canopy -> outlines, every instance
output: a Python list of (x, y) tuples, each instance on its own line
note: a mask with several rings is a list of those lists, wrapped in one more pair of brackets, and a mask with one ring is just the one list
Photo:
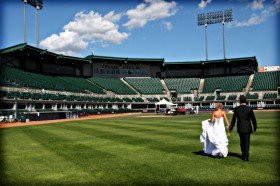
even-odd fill
[(162, 100), (154, 104), (157, 105), (175, 105), (172, 103), (167, 101), (163, 98)]

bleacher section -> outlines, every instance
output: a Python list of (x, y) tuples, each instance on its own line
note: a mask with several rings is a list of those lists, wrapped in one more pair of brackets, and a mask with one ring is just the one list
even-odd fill
[(13, 82), (25, 87), (49, 90), (69, 91), (72, 92), (85, 92), (85, 90), (88, 90), (94, 93), (100, 94), (104, 94), (103, 90), (100, 88), (90, 83), (84, 79), (83, 78), (71, 77), (59, 77), (29, 72), (14, 68), (6, 66), (2, 66), (3, 70), (2, 71), (1, 77), (6, 81)]
[(149, 97), (148, 96), (147, 101), (152, 102), (158, 102), (160, 100), (157, 98)]
[(235, 76), (219, 77), (205, 78), (204, 87), (202, 92), (205, 93), (213, 93), (216, 89), (220, 89), (222, 93), (223, 92), (241, 92), (243, 88), (245, 88), (249, 78), (249, 76), (245, 75), (247, 76)]
[(228, 100), (236, 100), (237, 99), (237, 95), (229, 95), (228, 98)]
[(270, 72), (257, 72), (255, 73), (252, 85), (253, 90), (256, 91), (274, 90), (277, 90), (278, 86), (280, 86), (280, 71), (272, 71)]
[(169, 90), (175, 90), (179, 93), (191, 93), (191, 90), (198, 90), (200, 79), (198, 78), (165, 78), (164, 80)]
[(215, 96), (207, 96), (206, 99), (206, 101), (213, 101), (215, 98)]
[[(8, 91), (0, 90), (0, 98), (14, 99), (17, 97), (18, 99), (31, 100), (46, 100), (55, 101), (53, 100), (60, 101), (77, 101), (96, 102), (104, 102), (102, 103), (111, 102), (121, 102), (126, 101), (131, 102), (132, 100), (128, 98), (124, 99), (108, 97), (102, 97), (84, 96), (68, 95), (60, 94), (56, 94), (44, 93), (46, 94), (40, 93), (18, 92), (16, 91)], [(138, 98), (134, 100), (136, 101), (134, 102), (143, 102), (143, 100)]]
[(142, 94), (162, 94), (164, 93), (164, 89), (161, 83), (159, 78), (125, 78), (123, 79), (139, 92)]
[(263, 97), (263, 99), (276, 99), (277, 97), (277, 93), (265, 93)]
[[(34, 111), (40, 112), (49, 111), (71, 111), (76, 112), (87, 109), (89, 113), (98, 112), (99, 108), (105, 112), (115, 112), (115, 109), (125, 109), (138, 111), (143, 109), (150, 111), (154, 109), (154, 103), (164, 99), (181, 105), (197, 105), (201, 111), (208, 111), (213, 110), (212, 105), (213, 101), (219, 101), (226, 104), (226, 109), (231, 109), (238, 105), (238, 96), (247, 93), (247, 97), (249, 104), (252, 108), (278, 108), (280, 104), (278, 87), (279, 85), (279, 72), (272, 72), (256, 73), (253, 77), (252, 85), (250, 89), (249, 75), (220, 77), (198, 78), (166, 78), (162, 80), (158, 78), (142, 77), (127, 77), (123, 79), (118, 78), (100, 77), (95, 77), (87, 78), (68, 76), (54, 76), (26, 71), (11, 67), (6, 66), (2, 66), (0, 82), (1, 87), (0, 94), (1, 100), (5, 101), (6, 105), (2, 106), (3, 113), (7, 114), (15, 111), (16, 98), (20, 106), (19, 110), (22, 112), (28, 108), (27, 112)], [(181, 94), (186, 94), (174, 96), (168, 92), (174, 90)], [(222, 93), (215, 92), (218, 88)], [(138, 94), (143, 94), (143, 97)]]
[(186, 101), (192, 101), (192, 98), (190, 97), (184, 97), (183, 100)]
[(18, 69), (5, 66), (3, 66), (2, 76), (5, 80), (10, 82), (14, 82), (22, 86), (30, 88), (46, 89), (51, 90), (59, 90), (63, 91), (67, 90), (72, 91), (78, 91), (78, 89), (71, 88), (71, 85), (67, 85), (65, 82), (57, 81), (53, 76), (49, 76), (35, 73), (28, 72)]
[(88, 79), (90, 80), (90, 81), (105, 89), (113, 92), (117, 94), (128, 95), (135, 95), (136, 93), (122, 81), (118, 78), (108, 78), (93, 77)]
[(83, 78), (73, 77), (60, 77), (56, 78), (59, 79), (65, 82), (73, 87), (77, 87), (79, 90), (88, 91), (99, 94), (104, 94), (103, 89), (99, 87), (90, 82)]
[(258, 93), (253, 93), (255, 94), (247, 94), (246, 98), (247, 96), (247, 99), (258, 99), (259, 97)]
[(199, 96), (201, 97), (194, 97), (194, 101), (203, 101), (204, 100), (204, 96)]
[(226, 97), (227, 96), (217, 96), (216, 100), (219, 101), (224, 101)]

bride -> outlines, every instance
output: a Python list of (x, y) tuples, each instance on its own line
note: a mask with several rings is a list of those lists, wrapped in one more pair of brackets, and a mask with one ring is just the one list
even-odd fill
[(226, 157), (228, 153), (228, 149), (227, 147), (228, 143), (227, 134), (226, 136), (225, 126), (224, 122), (226, 122), (227, 128), (229, 127), (229, 122), (226, 115), (225, 111), (222, 110), (223, 104), (221, 103), (216, 103), (215, 106), (215, 110), (212, 114), (212, 116), (211, 120), (208, 120), (202, 121), (202, 129), (203, 129), (202, 133), (200, 137), (200, 140), (203, 145), (203, 150), (204, 152), (213, 156), (224, 157)]

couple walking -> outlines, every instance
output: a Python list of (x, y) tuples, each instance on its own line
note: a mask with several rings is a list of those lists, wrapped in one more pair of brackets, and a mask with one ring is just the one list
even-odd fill
[(203, 130), (199, 140), (203, 143), (204, 149), (203, 147), (204, 152), (213, 156), (226, 157), (228, 153), (227, 144), (228, 146), (228, 140), (225, 128), (225, 123), (229, 135), (233, 129), (237, 119), (237, 132), (239, 133), (240, 141), (240, 145), (242, 153), (242, 159), (245, 161), (249, 161), (249, 154), (250, 136), (253, 131), (255, 132), (257, 128), (257, 124), (255, 116), (253, 111), (250, 107), (246, 106), (246, 97), (242, 95), (240, 98), (240, 105), (234, 109), (234, 113), (230, 125), (225, 112), (222, 109), (223, 105), (220, 103), (216, 103), (216, 110), (214, 111), (210, 120), (206, 120), (202, 122), (202, 128)]

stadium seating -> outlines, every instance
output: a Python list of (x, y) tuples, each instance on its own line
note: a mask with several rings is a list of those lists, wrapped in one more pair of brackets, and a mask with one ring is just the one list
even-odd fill
[(8, 92), (4, 90), (0, 90), (0, 98), (2, 98), (6, 97), (7, 93)]
[(263, 99), (276, 99), (277, 97), (277, 93), (265, 93), (263, 97)]
[(74, 87), (77, 87), (81, 92), (81, 90), (83, 91), (87, 91), (85, 90), (95, 93), (100, 94), (104, 94), (103, 89), (99, 87), (90, 82), (83, 78), (75, 77), (58, 77), (58, 79), (60, 79), (64, 81), (68, 84), (69, 84)]
[(191, 90), (198, 90), (199, 86), (200, 79), (198, 78), (166, 78), (164, 80), (169, 90), (175, 90), (179, 93), (191, 93)]
[(204, 100), (204, 96), (199, 96), (201, 97), (194, 97), (194, 101), (203, 101)]
[(14, 68), (6, 66), (2, 66), (3, 70), (2, 71), (2, 79), (5, 79), (6, 81), (13, 82), (25, 87), (49, 90), (71, 91), (74, 92), (85, 92), (85, 90), (88, 90), (95, 93), (100, 94), (104, 94), (103, 90), (100, 87), (96, 86), (82, 78), (74, 77), (58, 77), (29, 72)]
[(259, 96), (258, 93), (253, 93), (255, 94), (247, 94), (246, 98), (247, 96), (247, 99), (258, 99)]
[(145, 101), (141, 98), (132, 98), (132, 101), (137, 102), (143, 102)]
[(121, 99), (123, 99), (123, 101), (127, 102), (131, 102), (133, 101), (129, 98), (126, 97)]
[(178, 101), (176, 102), (181, 101), (181, 97), (176, 97), (178, 98), (173, 97), (172, 96), (171, 101), (175, 102)]
[(215, 91), (217, 89), (221, 89), (222, 92), (233, 92), (242, 91), (242, 89), (246, 87), (249, 77), (249, 76), (245, 75), (247, 76), (235, 76), (219, 77), (205, 78), (204, 87), (202, 92), (205, 93), (211, 93)]
[(125, 78), (123, 79), (127, 82), (139, 92), (142, 94), (163, 94), (164, 89), (161, 83), (159, 78)]
[(149, 97), (146, 99), (150, 102), (158, 102), (160, 100), (157, 98)]
[(90, 81), (105, 89), (113, 92), (117, 94), (128, 95), (132, 95), (136, 94), (132, 89), (128, 87), (125, 83), (118, 78), (107, 78), (93, 77), (88, 79), (90, 80)]
[(166, 101), (170, 101), (170, 99), (166, 97), (160, 97), (160, 100), (165, 99)]
[(16, 99), (14, 98), (19, 97), (20, 93), (21, 92), (9, 91), (11, 92), (7, 92), (6, 97), (9, 99)]
[(59, 85), (59, 82), (56, 82), (54, 78), (54, 77), (45, 75), (28, 72), (14, 68), (12, 68), (7, 66), (3, 66), (2, 77), (11, 82), (14, 82), (21, 85), (25, 87), (34, 88), (44, 89), (55, 90), (63, 90), (62, 86)]
[(229, 95), (228, 98), (228, 100), (236, 100), (237, 99), (237, 95)]
[(255, 73), (252, 85), (253, 90), (256, 91), (274, 90), (277, 90), (278, 86), (280, 86), (280, 71), (272, 71), (270, 72), (257, 72)]
[(207, 96), (206, 99), (206, 101), (213, 101), (215, 98), (215, 96)]
[(33, 100), (37, 100), (41, 99), (42, 95), (39, 93), (32, 93), (31, 98)]
[(224, 101), (226, 97), (227, 96), (217, 96), (216, 100), (219, 101)]
[(19, 96), (20, 99), (30, 99), (32, 94), (28, 92), (21, 92)]
[(192, 101), (191, 97), (184, 97), (183, 100), (186, 101)]

